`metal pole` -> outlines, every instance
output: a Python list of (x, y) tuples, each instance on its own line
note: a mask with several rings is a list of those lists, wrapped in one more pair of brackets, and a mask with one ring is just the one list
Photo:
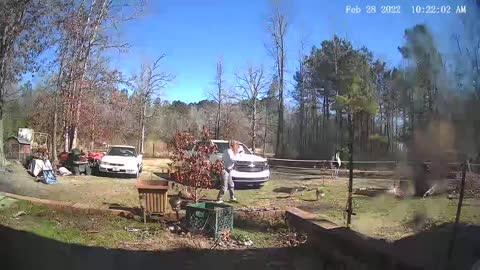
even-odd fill
[(461, 181), (460, 192), (455, 221), (452, 233), (452, 237), (451, 237), (448, 250), (447, 265), (447, 269), (449, 269), (450, 268), (451, 260), (453, 253), (456, 236), (458, 230), (458, 226), (460, 218), (462, 205), (463, 204), (464, 194), (465, 181), (466, 175), (466, 171), (468, 164), (468, 160), (463, 163), (462, 168), (462, 177)]

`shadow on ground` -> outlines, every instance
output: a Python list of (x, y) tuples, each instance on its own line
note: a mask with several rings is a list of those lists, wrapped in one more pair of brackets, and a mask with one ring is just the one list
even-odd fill
[(135, 175), (131, 175), (123, 173), (109, 173), (101, 172), (97, 170), (93, 170), (92, 173), (93, 177), (94, 176), (105, 178), (109, 178), (124, 179), (135, 179), (136, 177)]
[[(396, 269), (407, 269), (412, 270), (429, 269), (433, 270), (442, 269), (462, 269), (469, 270), (480, 258), (480, 226), (460, 224), (454, 245), (451, 260), (448, 259), (449, 246), (452, 235), (453, 224), (446, 223), (426, 229), (415, 234), (393, 242), (367, 237), (345, 227), (333, 227), (322, 232), (318, 231), (309, 235), (309, 241), (315, 241), (314, 245), (320, 249), (332, 251), (342, 255), (341, 261), (345, 262), (345, 269), (356, 269), (352, 265), (361, 265), (368, 268), (357, 268), (360, 269), (390, 269), (389, 267), (396, 265)], [(315, 218), (311, 222), (320, 223), (325, 229), (334, 224), (325, 219)], [(396, 264), (391, 265), (392, 259)]]
[[(217, 250), (179, 249), (164, 251), (135, 251), (119, 249), (108, 249), (101, 247), (92, 247), (60, 242), (31, 233), (12, 229), (4, 226), (0, 226), (0, 239), (1, 269), (34, 269), (39, 270), (46, 269), (51, 270), (62, 269), (94, 269), (111, 270), (158, 268), (165, 269), (338, 269), (360, 269), (355, 266), (365, 265), (365, 260), (360, 264), (354, 262), (343, 265), (346, 261), (337, 262), (322, 255), (317, 247), (275, 248), (236, 250)], [(346, 258), (355, 258), (366, 251), (353, 250), (358, 241), (375, 245), (383, 250), (387, 249), (415, 265), (422, 266), (414, 269), (445, 269), (446, 258), (448, 244), (451, 234), (451, 224), (438, 226), (392, 243), (387, 243), (380, 240), (368, 239), (355, 237), (344, 243), (351, 252)], [(479, 259), (480, 243), (480, 226), (461, 225), (454, 251), (454, 269), (468, 269)], [(332, 234), (356, 234), (345, 228), (331, 229)], [(330, 246), (329, 249), (338, 249), (338, 245)], [(377, 269), (371, 267), (362, 269)]]
[(121, 204), (115, 203), (108, 203), (104, 202), (103, 204), (107, 206), (109, 208), (107, 209), (117, 210), (128, 211), (135, 215), (139, 216), (143, 215), (143, 212), (141, 208), (139, 207), (129, 207)]
[(296, 191), (296, 187), (277, 187), (279, 188), (275, 188), (271, 191), (278, 193), (281, 193), (292, 194)]
[[(453, 227), (453, 223), (446, 223), (422, 231), (414, 235), (406, 237), (392, 243), (393, 252), (402, 257), (407, 258), (413, 263), (417, 264), (424, 265), (426, 269), (445, 269), (447, 261), (448, 246), (451, 239)], [(480, 260), (480, 226), (472, 225), (460, 224), (454, 245), (452, 260), (453, 269), (469, 269), (478, 260)]]
[(95, 269), (110, 270), (159, 268), (163, 269), (321, 269), (323, 263), (314, 253), (312, 249), (296, 248), (280, 248), (237, 250), (203, 250), (179, 249), (168, 251), (134, 251), (115, 249), (107, 249), (100, 247), (92, 247), (63, 243), (26, 232), (14, 230), (0, 225), (0, 254), (2, 254), (1, 269), (34, 269), (38, 270), (75, 269)]

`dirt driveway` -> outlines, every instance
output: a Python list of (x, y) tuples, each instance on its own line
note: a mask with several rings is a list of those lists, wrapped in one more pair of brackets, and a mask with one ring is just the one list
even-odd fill
[[(130, 207), (135, 207), (139, 205), (138, 196), (135, 187), (135, 179), (129, 178), (104, 177), (94, 176), (57, 176), (58, 183), (54, 185), (48, 185), (38, 182), (19, 164), (11, 164), (12, 172), (0, 173), (0, 191), (41, 198), (82, 204), (97, 208), (107, 208), (113, 205), (120, 205)], [(151, 172), (155, 171), (161, 171), (162, 168), (166, 169), (166, 160), (158, 159), (146, 159), (144, 162), (144, 170), (140, 178), (149, 179), (161, 179)]]
[[(14, 172), (0, 173), (0, 191), (41, 198), (83, 204), (97, 208), (107, 208), (111, 206), (135, 207), (139, 206), (138, 196), (135, 186), (135, 179), (127, 178), (88, 176), (57, 176), (58, 183), (54, 185), (48, 185), (34, 181), (33, 177), (19, 164), (12, 164), (10, 167)], [(296, 187), (307, 185), (313, 188), (318, 187), (324, 182), (320, 179), (296, 177), (277, 175), (272, 175), (272, 179), (261, 189), (238, 190), (236, 194), (240, 202), (235, 207), (275, 207), (298, 206), (304, 205), (308, 208), (315, 196), (315, 191), (303, 192), (299, 198), (289, 191), (294, 191)], [(141, 179), (147, 179), (158, 180), (163, 179), (154, 174), (168, 169), (168, 159), (145, 159)], [(200, 193), (204, 199), (215, 200), (218, 190), (204, 190)], [(330, 192), (336, 193), (338, 189), (345, 188), (341, 185)]]

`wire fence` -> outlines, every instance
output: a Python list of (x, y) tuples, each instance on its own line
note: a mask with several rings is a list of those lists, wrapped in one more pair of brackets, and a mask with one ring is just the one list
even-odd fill
[[(412, 168), (418, 165), (430, 165), (433, 163), (428, 161), (424, 162), (412, 161), (385, 161), (353, 161), (354, 177), (379, 178), (387, 180), (390, 178), (400, 179), (398, 178), (412, 178), (407, 174), (403, 173), (408, 167)], [(269, 158), (268, 161), (273, 173), (282, 175), (301, 176), (314, 176), (331, 175), (334, 170), (333, 164), (335, 160), (309, 160), (289, 159)], [(462, 162), (447, 162), (442, 166), (448, 166), (447, 171), (448, 178), (459, 178)], [(341, 161), (341, 166), (338, 171), (340, 176), (348, 175), (350, 162), (348, 161)], [(467, 170), (471, 173), (480, 174), (480, 164), (476, 163), (469, 163)]]

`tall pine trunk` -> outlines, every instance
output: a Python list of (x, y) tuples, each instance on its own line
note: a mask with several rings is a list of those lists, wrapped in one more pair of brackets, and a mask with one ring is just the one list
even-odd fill
[(349, 146), (349, 150), (350, 154), (349, 159), (349, 177), (348, 188), (347, 209), (347, 227), (349, 227), (351, 223), (351, 218), (353, 210), (352, 207), (352, 203), (353, 197), (352, 199), (353, 187), (353, 163), (354, 141), (354, 125), (353, 127), (354, 122), (352, 118), (352, 114), (348, 112), (348, 117), (349, 135), (350, 139)]

